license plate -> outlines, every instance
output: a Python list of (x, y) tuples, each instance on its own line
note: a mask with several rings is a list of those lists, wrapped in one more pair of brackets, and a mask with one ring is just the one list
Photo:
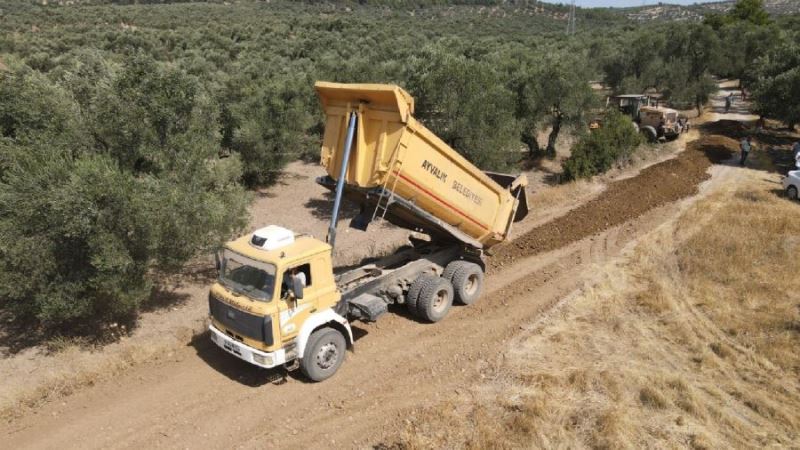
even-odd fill
[(223, 341), (223, 348), (228, 351), (237, 355), (241, 355), (238, 345), (235, 344), (229, 341)]

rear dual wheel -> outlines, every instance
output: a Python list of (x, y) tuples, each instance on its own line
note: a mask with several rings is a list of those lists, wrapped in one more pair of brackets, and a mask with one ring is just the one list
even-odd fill
[(481, 294), (484, 274), (481, 266), (472, 262), (460, 260), (452, 262), (446, 266), (441, 277), (431, 274), (424, 274), (419, 276), (410, 287), (406, 297), (406, 304), (409, 311), (416, 316), (430, 322), (437, 322), (445, 317), (454, 301), (465, 305), (469, 305), (475, 302)]
[(483, 270), (478, 264), (472, 262), (459, 260), (451, 262), (446, 268), (443, 277), (450, 280), (454, 288), (455, 300), (459, 303), (465, 305), (471, 305), (478, 299), (481, 293), (482, 289), (484, 275)]
[(410, 312), (420, 318), (430, 322), (437, 322), (443, 319), (447, 314), (453, 302), (454, 293), (452, 284), (446, 279), (430, 274), (423, 274), (418, 277), (411, 286), (408, 292), (406, 302)]
[(440, 277), (436, 277), (428, 282), (421, 290), (417, 302), (417, 312), (419, 317), (430, 322), (437, 322), (443, 319), (447, 314), (453, 302), (454, 293), (452, 284), (448, 281)]

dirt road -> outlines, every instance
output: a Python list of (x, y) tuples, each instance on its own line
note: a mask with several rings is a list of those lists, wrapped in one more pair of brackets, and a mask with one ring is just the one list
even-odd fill
[(730, 142), (700, 139), (676, 158), (653, 166), (634, 177), (616, 182), (589, 204), (531, 230), (493, 257), (484, 297), (473, 307), (454, 308), (446, 320), (434, 325), (420, 324), (399, 310), (375, 325), (355, 324), (356, 348), (335, 378), (316, 385), (291, 376), (281, 383), (268, 382), (269, 378), (280, 378), (281, 372), (264, 372), (228, 356), (211, 344), (206, 335), (150, 364), (140, 365), (116, 379), (87, 388), (59, 402), (51, 402), (0, 427), (7, 447), (61, 448), (65, 443), (86, 448), (129, 447), (282, 447), (364, 446), (373, 444), (404, 420), (403, 412), (413, 407), (430, 403), (462, 386), (466, 381), (486, 374), (514, 334), (573, 291), (591, 282), (592, 267), (615, 258), (625, 246), (676, 212), (678, 200), (694, 194), (711, 163), (707, 156), (730, 146)]

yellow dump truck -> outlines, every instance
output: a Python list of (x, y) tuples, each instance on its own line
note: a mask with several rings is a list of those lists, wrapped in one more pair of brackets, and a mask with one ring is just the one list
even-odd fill
[[(316, 181), (336, 193), (326, 242), (272, 224), (231, 242), (218, 254), (219, 279), (210, 289), (211, 338), (222, 349), (250, 363), (266, 368), (284, 365), (290, 370), (299, 369), (311, 380), (320, 381), (332, 376), (343, 362), (346, 350), (353, 345), (351, 320), (374, 321), (387, 312), (389, 304), (404, 304), (414, 316), (432, 323), (444, 318), (454, 301), (468, 306), (480, 297), (484, 276), (483, 251), (508, 239), (513, 223), (527, 215), (526, 178), (480, 171), (412, 117), (415, 100), (399, 86), (371, 84), (343, 84), (319, 82), (315, 85), (327, 118), (320, 159), (328, 174)], [(336, 270), (332, 256), (339, 211), (343, 197), (356, 203), (362, 209), (350, 225), (363, 230), (372, 220), (384, 220), (423, 234), (409, 238), (410, 244), (391, 255), (354, 269)]]

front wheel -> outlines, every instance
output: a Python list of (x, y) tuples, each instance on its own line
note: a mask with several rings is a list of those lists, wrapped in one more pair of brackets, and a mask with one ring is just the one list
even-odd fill
[(342, 333), (335, 329), (327, 327), (314, 331), (311, 335), (306, 346), (301, 363), (301, 369), (305, 376), (311, 380), (317, 382), (322, 381), (333, 376), (344, 361), (346, 350), (346, 341)]
[(794, 186), (788, 186), (786, 190), (787, 195), (789, 199), (793, 200), (797, 200), (798, 198), (798, 189)]

